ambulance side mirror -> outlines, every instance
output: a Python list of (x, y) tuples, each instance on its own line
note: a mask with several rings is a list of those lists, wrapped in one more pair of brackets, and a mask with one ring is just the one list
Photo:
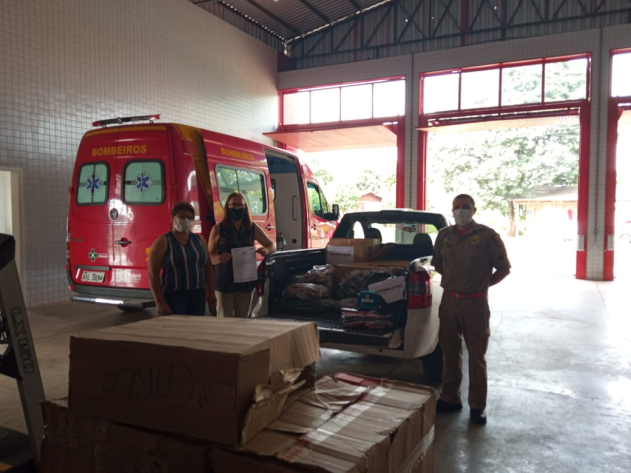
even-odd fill
[(326, 213), (323, 216), (324, 219), (328, 221), (337, 221), (339, 218), (339, 205), (337, 204), (333, 204), (332, 207), (332, 212)]

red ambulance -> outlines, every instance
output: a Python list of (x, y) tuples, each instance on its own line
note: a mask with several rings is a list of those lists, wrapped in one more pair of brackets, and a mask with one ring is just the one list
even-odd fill
[(135, 310), (153, 305), (147, 273), (147, 263), (151, 245), (158, 236), (170, 230), (170, 211), (180, 201), (190, 202), (197, 212), (193, 230), (208, 238), (212, 226), (224, 219), (224, 202), (230, 193), (238, 190), (246, 197), (254, 220), (284, 249), (324, 247), (336, 228), (339, 211), (336, 204), (331, 211), (319, 184), (309, 167), (289, 152), (266, 145), (185, 125), (169, 123), (153, 123), (160, 115), (103, 120), (93, 124), (97, 129), (87, 132), (80, 143), (70, 190), (67, 236), (67, 274), (73, 300), (115, 305), (124, 310)]

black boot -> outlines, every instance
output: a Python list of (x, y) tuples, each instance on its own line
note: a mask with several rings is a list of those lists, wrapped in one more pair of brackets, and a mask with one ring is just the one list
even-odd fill
[(484, 409), (472, 409), (474, 408), (470, 409), (470, 421), (473, 423), (481, 425), (485, 425), (487, 422), (487, 418), (486, 413)]
[(441, 413), (444, 412), (452, 412), (459, 411), (463, 409), (463, 407), (462, 403), (456, 403), (458, 404), (450, 403), (446, 402), (441, 399), (438, 399), (436, 408), (437, 412)]

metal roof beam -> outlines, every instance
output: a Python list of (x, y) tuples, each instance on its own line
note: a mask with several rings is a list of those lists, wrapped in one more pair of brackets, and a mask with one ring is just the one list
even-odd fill
[(508, 22), (507, 21), (507, 26), (508, 26), (512, 25), (517, 14), (523, 5), (524, 1), (525, 0), (520, 0), (518, 5), (515, 8)]
[[(311, 47), (306, 53), (306, 54), (308, 57), (323, 40), (326, 37), (327, 33), (330, 30), (323, 30), (321, 35), (320, 37)], [(304, 44), (304, 39), (303, 42)]]
[(606, 0), (602, 0), (596, 8), (595, 7), (594, 13), (597, 13), (604, 5)]
[(443, 0), (441, 0), (441, 4), (443, 5), (444, 11), (436, 25), (433, 31), (430, 32), (430, 36), (433, 38), (447, 15), (451, 18), (455, 25), (460, 29), (462, 28), (458, 21), (454, 18), (450, 10), (454, 0), (449, 0), (449, 2), (446, 6)]
[(547, 21), (545, 15), (541, 13), (541, 12), (534, 0), (530, 0), (530, 2), (534, 8), (540, 20), (543, 22)]
[(563, 0), (554, 13), (552, 17), (553, 20), (557, 19), (557, 15), (558, 15), (565, 4), (566, 4), (567, 0)]
[(338, 52), (339, 49), (346, 40), (355, 29), (360, 19), (361, 18), (357, 17), (354, 22), (338, 43), (332, 50), (334, 52)]
[(300, 4), (301, 3), (327, 23), (331, 23), (331, 20), (319, 10), (309, 2), (306, 0), (299, 0)]
[(394, 1), (387, 6), (386, 10), (376, 26), (374, 28), (371, 34), (367, 40), (365, 41), (364, 46), (368, 46), (374, 37), (377, 33), (384, 22), (389, 15), (392, 10), (392, 9), (395, 4)]
[(414, 18), (420, 8), (423, 4), (424, 0), (417, 1), (416, 6), (411, 14), (407, 11), (405, 7), (398, 1), (397, 2), (398, 5), (405, 14), (407, 15), (406, 20), (406, 24), (396, 40), (397, 44), (401, 40), (403, 36), (410, 24), (414, 25), (423, 38), (427, 37), (424, 32), (417, 23)]
[(486, 4), (486, 0), (485, 0), (480, 3), (480, 4), (474, 17), (473, 20), (470, 25), (465, 25), (466, 27), (466, 31), (472, 31), (474, 26), (478, 19), (481, 13), (483, 8)]
[(265, 8), (258, 4), (252, 0), (245, 0), (245, 1), (265, 14), (289, 30), (293, 32), (296, 36), (300, 36), (301, 32), (288, 23), (283, 20)]
[(207, 12), (209, 11), (205, 9), (200, 5), (208, 3), (219, 3), (223, 8), (227, 10), (231, 13), (238, 16), (249, 23), (259, 30), (264, 34), (280, 42), (284, 45), (286, 44), (286, 40), (277, 33), (264, 26), (256, 21), (252, 18), (247, 16), (238, 10), (229, 6), (222, 0), (200, 0), (192, 2), (192, 3)]

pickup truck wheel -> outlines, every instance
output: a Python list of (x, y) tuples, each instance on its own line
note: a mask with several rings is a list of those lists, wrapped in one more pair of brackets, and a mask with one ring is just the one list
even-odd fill
[(421, 358), (421, 359), (426, 380), (432, 383), (438, 383), (442, 382), (443, 358), (443, 353), (439, 343), (433, 352)]

